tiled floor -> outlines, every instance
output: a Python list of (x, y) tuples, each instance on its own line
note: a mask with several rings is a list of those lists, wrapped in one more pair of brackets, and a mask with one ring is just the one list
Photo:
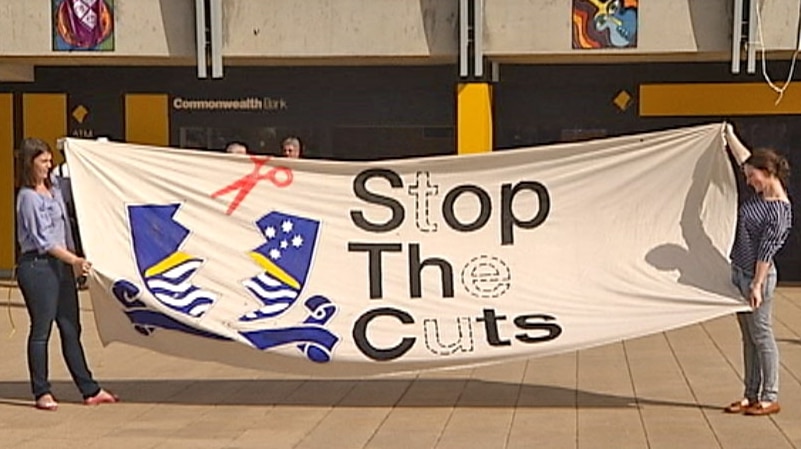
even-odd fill
[[(782, 413), (769, 417), (729, 416), (719, 408), (741, 395), (739, 331), (732, 316), (657, 335), (563, 355), (473, 369), (377, 379), (328, 380), (299, 378), (175, 358), (117, 343), (102, 349), (89, 310), (84, 311), (85, 342), (95, 376), (125, 399), (122, 404), (92, 408), (79, 405), (81, 399), (69, 379), (54, 341), (51, 366), (54, 389), (63, 404), (57, 413), (39, 412), (30, 406), (24, 348), (28, 321), (17, 290), (0, 287), (0, 302), (4, 303), (0, 324), (0, 448), (107, 448), (124, 449), (209, 448), (220, 449), (313, 448), (340, 449), (373, 448), (538, 448), (726, 448), (801, 448), (801, 288), (779, 288), (774, 323), (782, 357), (781, 388)], [(17, 327), (12, 335), (11, 319)]]

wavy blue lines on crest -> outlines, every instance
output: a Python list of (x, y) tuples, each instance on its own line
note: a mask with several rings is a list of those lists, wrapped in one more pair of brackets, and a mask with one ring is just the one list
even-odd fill
[(215, 294), (191, 284), (190, 279), (202, 265), (203, 259), (188, 254), (179, 250), (191, 232), (175, 220), (174, 216), (179, 207), (178, 203), (169, 205), (145, 205), (128, 207), (132, 238), (137, 268), (147, 288), (160, 303), (173, 310), (194, 318), (201, 317), (218, 298)]
[(265, 215), (255, 223), (266, 242), (250, 252), (251, 258), (262, 268), (263, 272), (246, 280), (242, 283), (252, 295), (263, 303), (263, 307), (241, 316), (240, 321), (251, 321), (278, 316), (291, 307), (300, 295), (309, 273), (318, 235), (319, 221), (280, 212), (274, 211)]

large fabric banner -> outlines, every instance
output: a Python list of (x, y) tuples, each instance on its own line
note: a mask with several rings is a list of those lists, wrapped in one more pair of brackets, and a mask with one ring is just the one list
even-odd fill
[(639, 135), (478, 155), (354, 163), (244, 156), (72, 139), (64, 140), (85, 251), (94, 265), (89, 288), (102, 341), (119, 341), (177, 355), (269, 370), (327, 376), (353, 376), (472, 365), (572, 351), (688, 325), (748, 308), (729, 282), (728, 254), (736, 218), (736, 186), (724, 143), (724, 126), (719, 124)]

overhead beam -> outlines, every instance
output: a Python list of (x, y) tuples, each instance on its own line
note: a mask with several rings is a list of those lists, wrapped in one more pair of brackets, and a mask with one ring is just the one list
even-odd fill
[(211, 56), (212, 78), (223, 78), (223, 39), (222, 0), (210, 0), (210, 13), (209, 22), (211, 41), (210, 50)]
[(26, 64), (12, 64), (0, 63), (0, 82), (33, 82), (35, 78), (34, 75), (34, 66)]
[(202, 79), (208, 76), (207, 44), (206, 23), (206, 5), (204, 0), (195, 0), (196, 35), (196, 51), (197, 77)]
[(742, 43), (743, 6), (743, 0), (733, 0), (734, 4), (733, 8), (732, 31), (731, 60), (731, 74), (740, 74)]
[(483, 46), (484, 20), (484, 0), (474, 0), (472, 19), (473, 35), (473, 45), (474, 73), (475, 77), (480, 79), (484, 77), (484, 50)]
[(749, 22), (748, 35), (747, 58), (747, 67), (746, 69), (748, 74), (756, 74), (756, 58), (759, 22), (758, 17), (759, 12), (758, 11), (759, 4), (758, 0), (749, 0)]
[(459, 7), (459, 76), (462, 78), (467, 78), (470, 74), (470, 21), (469, 12), (471, 0), (459, 0)]

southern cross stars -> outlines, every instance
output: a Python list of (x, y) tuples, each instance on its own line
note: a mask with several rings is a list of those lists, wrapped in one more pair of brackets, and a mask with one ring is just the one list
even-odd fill
[(303, 242), (303, 237), (300, 235), (295, 235), (292, 239), (292, 245), (296, 248), (298, 248), (302, 246)]
[[(276, 260), (281, 258), (284, 250), (293, 249), (291, 248), (299, 249), (304, 243), (303, 235), (295, 234), (290, 237), (281, 235), (281, 240), (276, 242), (278, 243), (268, 251), (268, 254), (271, 259)], [(264, 229), (264, 236), (267, 238), (268, 242), (279, 237), (279, 234), (290, 234), (294, 229), (294, 223), (290, 220), (287, 219), (280, 223), (280, 231), (274, 226), (269, 226)]]

